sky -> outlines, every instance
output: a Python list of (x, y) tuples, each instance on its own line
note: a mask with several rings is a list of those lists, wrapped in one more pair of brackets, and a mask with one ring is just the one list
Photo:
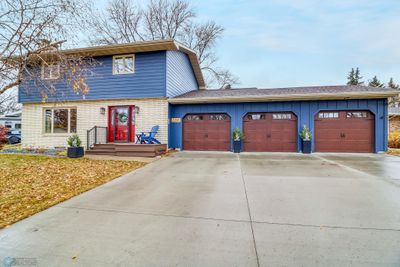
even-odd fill
[[(359, 67), (366, 82), (375, 75), (383, 82), (387, 82), (391, 76), (400, 83), (400, 1), (394, 0), (293, 0), (189, 0), (196, 13), (199, 21), (215, 21), (225, 29), (223, 36), (218, 42), (215, 48), (219, 59), (218, 65), (229, 70), (239, 78), (240, 82), (236, 87), (254, 87), (263, 88), (322, 85), (338, 85), (346, 83), (346, 76), (352, 67)], [(100, 0), (99, 7), (105, 5), (108, 0)], [(145, 4), (146, 0), (139, 0)]]

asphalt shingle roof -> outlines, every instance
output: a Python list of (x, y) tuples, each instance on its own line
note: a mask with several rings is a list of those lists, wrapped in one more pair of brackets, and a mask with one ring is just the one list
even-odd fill
[(298, 95), (317, 94), (333, 94), (365, 92), (390, 92), (393, 90), (386, 88), (382, 88), (363, 86), (346, 86), (320, 86), (300, 87), (278, 88), (265, 89), (251, 88), (226, 89), (222, 89), (212, 90), (212, 89), (192, 91), (176, 97), (174, 97), (178, 99), (183, 98), (207, 98), (211, 97), (215, 98), (220, 97), (260, 96), (270, 96), (289, 95), (293, 95), (300, 94)]

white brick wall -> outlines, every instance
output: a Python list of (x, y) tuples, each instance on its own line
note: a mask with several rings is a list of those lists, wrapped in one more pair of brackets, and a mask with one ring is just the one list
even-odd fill
[[(43, 116), (44, 108), (61, 107), (77, 107), (77, 133), (81, 139), (84, 146), (86, 146), (87, 130), (95, 126), (108, 126), (108, 106), (129, 105), (136, 105), (140, 110), (135, 119), (136, 124), (135, 129), (135, 133), (147, 132), (155, 125), (159, 125), (160, 128), (156, 137), (161, 143), (167, 144), (168, 140), (168, 102), (164, 99), (136, 99), (132, 100), (116, 100), (94, 101), (81, 101), (71, 102), (23, 104), (22, 113), (22, 147), (40, 147), (44, 148), (59, 147), (65, 147), (69, 134), (44, 134), (44, 118)], [(100, 114), (100, 110), (103, 106), (107, 111), (104, 115)]]

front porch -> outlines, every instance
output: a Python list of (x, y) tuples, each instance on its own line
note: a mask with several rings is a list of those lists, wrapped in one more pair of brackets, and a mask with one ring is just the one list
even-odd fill
[[(167, 144), (162, 144), (150, 142), (141, 142), (140, 138), (141, 134), (135, 135), (129, 131), (120, 131), (116, 126), (111, 132), (109, 127), (95, 126), (87, 131), (87, 140), (86, 155), (93, 155), (119, 156), (126, 157), (155, 157), (164, 154), (167, 150)], [(109, 135), (113, 135), (111, 139)]]
[(166, 153), (167, 148), (167, 144), (146, 144), (124, 143), (106, 143), (102, 144), (93, 144), (86, 152), (86, 154), (91, 155), (106, 155), (115, 156), (136, 157), (155, 157)]

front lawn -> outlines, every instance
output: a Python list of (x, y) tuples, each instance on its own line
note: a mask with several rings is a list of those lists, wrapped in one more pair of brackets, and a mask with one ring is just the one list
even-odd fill
[(387, 152), (387, 154), (393, 155), (400, 156), (400, 149), (389, 149)]
[(0, 228), (4, 227), (36, 213), (65, 200), (120, 176), (125, 173), (144, 166), (146, 163), (130, 161), (91, 160), (83, 158), (79, 159), (60, 158), (43, 156), (29, 155), (3, 155), (0, 155)]

